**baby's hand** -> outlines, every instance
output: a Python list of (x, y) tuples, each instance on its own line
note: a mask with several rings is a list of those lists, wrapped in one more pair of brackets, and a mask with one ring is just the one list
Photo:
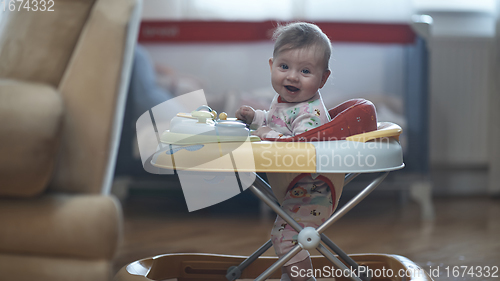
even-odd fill
[(245, 106), (242, 106), (237, 110), (235, 114), (236, 118), (243, 121), (247, 124), (251, 124), (253, 120), (255, 115), (255, 111), (252, 107), (243, 105)]
[(252, 132), (252, 135), (257, 135), (259, 138), (264, 139), (269, 132), (273, 130), (270, 127), (266, 126), (261, 126), (256, 130)]

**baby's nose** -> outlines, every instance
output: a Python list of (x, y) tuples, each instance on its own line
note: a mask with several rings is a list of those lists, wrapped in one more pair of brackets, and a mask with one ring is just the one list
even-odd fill
[(294, 71), (290, 72), (287, 76), (287, 79), (291, 81), (297, 81), (298, 79), (298, 74)]

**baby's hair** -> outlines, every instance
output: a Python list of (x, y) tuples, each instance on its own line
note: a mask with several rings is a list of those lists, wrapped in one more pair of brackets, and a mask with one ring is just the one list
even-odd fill
[(278, 26), (275, 30), (272, 37), (275, 42), (273, 54), (275, 58), (281, 51), (295, 49), (317, 46), (324, 50), (324, 57), (326, 69), (329, 69), (329, 61), (331, 54), (331, 43), (329, 39), (322, 31), (319, 27), (313, 24), (304, 22), (296, 22), (285, 25)]

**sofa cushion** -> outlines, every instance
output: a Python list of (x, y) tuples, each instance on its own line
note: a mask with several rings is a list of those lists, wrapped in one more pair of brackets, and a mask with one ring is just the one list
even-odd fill
[(51, 12), (21, 10), (10, 12), (8, 8), (1, 17), (0, 27), (0, 77), (46, 83), (54, 86), (58, 85), (69, 61), (94, 0), (78, 0), (74, 1), (64, 0), (57, 0)]
[(88, 259), (112, 259), (120, 239), (122, 224), (120, 207), (113, 197), (97, 195), (58, 195), (46, 195), (40, 198), (28, 199), (0, 199), (0, 249), (0, 253), (37, 255), (41, 256), (68, 257)]
[(61, 96), (53, 87), (42, 84), (21, 82), (13, 80), (0, 80), (0, 196), (33, 196), (44, 191), (53, 172), (54, 163), (56, 159), (56, 151), (63, 112), (63, 105)]

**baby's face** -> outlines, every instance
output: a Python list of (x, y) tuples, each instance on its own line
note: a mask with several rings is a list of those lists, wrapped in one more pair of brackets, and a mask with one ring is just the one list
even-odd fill
[(302, 102), (311, 99), (316, 93), (325, 83), (331, 71), (325, 69), (323, 53), (316, 48), (312, 47), (310, 48), (294, 49), (281, 51), (278, 56), (270, 59), (269, 62), (271, 69), (271, 79), (273, 88), (281, 97), (285, 102)]

